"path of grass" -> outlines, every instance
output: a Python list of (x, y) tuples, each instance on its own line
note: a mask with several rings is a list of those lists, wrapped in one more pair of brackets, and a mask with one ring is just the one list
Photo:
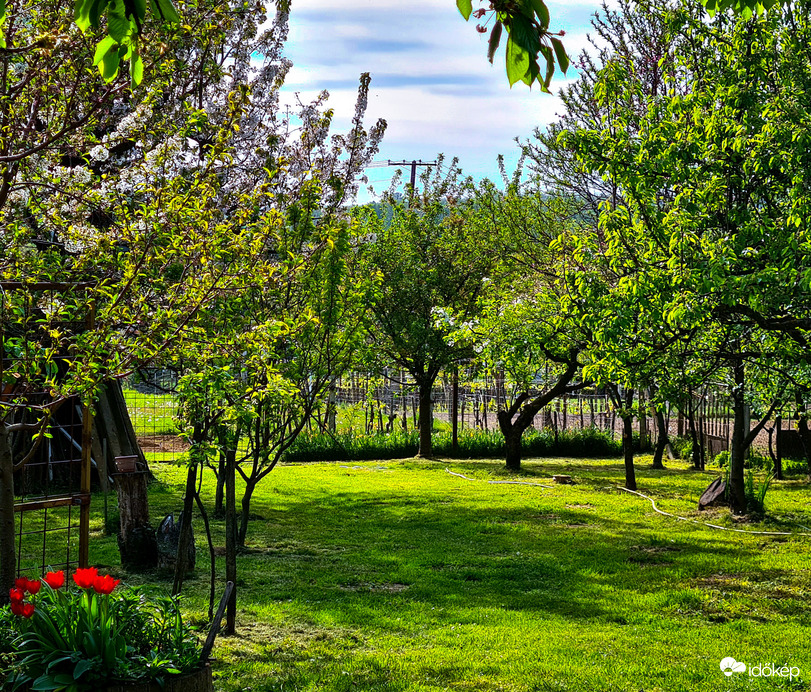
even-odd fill
[[(525, 464), (527, 480), (549, 479), (553, 473), (570, 473), (578, 484), (545, 488), (466, 481), (445, 473), (445, 468), (479, 479), (503, 478), (502, 462), (433, 462), (410, 460), (384, 463), (287, 465), (273, 471), (254, 501), (248, 553), (240, 557), (239, 637), (218, 640), (216, 672), (218, 691), (314, 690), (652, 691), (806, 690), (811, 674), (808, 538), (763, 538), (713, 530), (655, 515), (648, 502), (615, 490), (624, 474), (618, 461), (531, 460)], [(640, 491), (655, 497), (663, 510), (694, 516), (695, 502), (711, 477), (674, 464), (667, 472), (639, 471)], [(776, 484), (767, 499), (774, 518), (761, 528), (782, 530), (797, 523), (811, 526), (808, 489), (797, 480)], [(159, 481), (151, 490), (154, 517), (179, 507), (184, 472), (177, 467), (154, 465)], [(728, 655), (749, 665), (769, 663), (799, 667), (803, 679), (755, 678), (739, 673), (725, 678), (718, 663)], [(188, 606), (199, 616), (204, 610), (207, 564), (204, 556), (189, 586)], [(93, 543), (96, 560), (116, 562), (114, 539), (104, 538)], [(711, 521), (731, 524), (726, 511), (716, 511)], [(215, 522), (218, 544), (222, 544), (222, 523)]]

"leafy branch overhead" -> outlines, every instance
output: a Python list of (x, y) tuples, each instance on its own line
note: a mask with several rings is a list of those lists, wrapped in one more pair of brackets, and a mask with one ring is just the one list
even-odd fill
[(778, 5), (786, 4), (786, 0), (702, 0), (702, 3), (711, 15), (714, 15), (716, 12), (730, 10), (734, 13), (742, 16), (747, 19), (754, 15), (770, 9)]
[[(488, 58), (492, 64), (506, 28), (507, 33), (506, 56), (506, 73), (511, 86), (520, 81), (530, 86), (537, 81), (543, 92), (549, 93), (549, 86), (557, 66), (565, 75), (570, 62), (560, 37), (564, 35), (563, 31), (549, 32), (550, 15), (544, 0), (493, 0), (488, 3), (489, 9), (481, 8), (473, 11), (472, 0), (457, 0), (457, 7), (467, 21), (471, 15), (480, 20), (486, 17), (476, 28), (481, 33), (487, 33), (488, 25), (492, 23), (488, 45)], [(545, 62), (545, 71), (542, 78), (539, 58)]]
[[(141, 83), (143, 76), (143, 61), (140, 53), (139, 42), (145, 22), (151, 18), (163, 23), (180, 23), (180, 17), (171, 0), (76, 0), (74, 8), (74, 21), (82, 32), (99, 28), (105, 18), (107, 34), (97, 44), (93, 62), (98, 68), (105, 81), (110, 82), (117, 77), (123, 61), (130, 60), (130, 78), (133, 86)], [(5, 33), (3, 27), (6, 20), (6, 0), (0, 0), (0, 49), (7, 49)]]

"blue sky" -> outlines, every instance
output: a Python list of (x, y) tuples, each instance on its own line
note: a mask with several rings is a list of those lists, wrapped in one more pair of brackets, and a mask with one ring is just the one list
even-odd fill
[[(529, 138), (534, 128), (551, 122), (562, 107), (558, 98), (520, 84), (509, 89), (503, 65), (503, 48), (492, 66), (486, 61), (486, 36), (476, 33), (475, 20), (465, 23), (452, 0), (292, 0), (290, 32), (286, 53), (294, 63), (285, 90), (300, 93), (305, 99), (327, 88), (335, 115), (336, 131), (346, 130), (353, 112), (359, 74), (369, 71), (372, 78), (367, 116), (370, 124), (380, 116), (388, 120), (388, 129), (377, 160), (433, 160), (438, 153), (459, 157), (464, 172), (477, 178), (489, 177), (498, 181), (497, 155), (504, 154), (510, 169), (519, 156), (515, 138)], [(548, 2), (553, 28), (566, 30), (564, 41), (570, 56), (575, 57), (585, 45), (591, 17), (599, 2)], [(372, 168), (367, 173), (377, 192), (385, 191), (395, 168)], [(556, 76), (552, 87), (554, 92), (567, 81), (565, 77)], [(367, 201), (371, 197), (363, 191), (358, 201)], [(571, 67), (568, 78), (577, 76)]]

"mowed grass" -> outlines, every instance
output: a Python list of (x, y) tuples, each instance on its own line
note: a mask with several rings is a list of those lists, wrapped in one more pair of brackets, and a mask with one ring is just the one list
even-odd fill
[[(271, 472), (254, 499), (247, 552), (240, 557), (238, 637), (219, 637), (215, 652), (216, 688), (221, 691), (362, 690), (656, 691), (811, 690), (809, 538), (755, 536), (712, 529), (657, 515), (647, 501), (618, 490), (624, 475), (618, 460), (526, 460), (521, 476), (506, 475), (502, 462), (416, 461), (284, 465)], [(808, 489), (800, 480), (775, 483), (766, 500), (771, 515), (763, 525), (734, 525), (726, 510), (696, 513), (696, 501), (714, 473), (697, 473), (674, 461), (665, 472), (649, 470), (650, 457), (640, 457), (638, 485), (666, 511), (750, 530), (803, 530), (799, 525), (811, 526)], [(158, 482), (150, 488), (153, 520), (180, 506), (184, 469), (155, 463)], [(202, 621), (206, 606), (208, 561), (201, 527), (196, 527), (199, 559), (196, 575), (184, 587), (191, 620)], [(790, 665), (801, 670), (800, 678), (724, 676), (718, 662), (729, 655), (748, 664)], [(117, 558), (114, 538), (96, 537), (91, 545), (91, 559), (113, 565)], [(546, 487), (485, 482), (492, 480), (517, 480), (551, 485), (552, 474), (572, 474), (577, 484)], [(165, 575), (127, 575), (130, 583), (150, 582), (169, 589)], [(223, 523), (215, 520), (215, 544), (223, 546)], [(206, 476), (206, 501), (213, 502), (213, 476)], [(479, 480), (470, 481), (448, 474), (446, 468)]]

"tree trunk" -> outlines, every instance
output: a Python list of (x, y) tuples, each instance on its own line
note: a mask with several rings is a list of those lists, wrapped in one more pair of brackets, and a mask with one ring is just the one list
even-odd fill
[(689, 403), (687, 416), (689, 432), (692, 444), (691, 460), (695, 470), (701, 470), (702, 465), (701, 458), (702, 450), (696, 426), (696, 422), (692, 403)]
[[(801, 442), (803, 446), (807, 467), (807, 479), (811, 482), (811, 431), (809, 431), (808, 420), (807, 416), (804, 411), (799, 417), (798, 424), (798, 430)], [(775, 439), (778, 450), (778, 458), (782, 458), (779, 449), (779, 439)], [(782, 463), (780, 466), (781, 475), (777, 478), (782, 479)]]
[(745, 445), (746, 432), (743, 427), (746, 416), (744, 390), (744, 364), (739, 361), (732, 366), (734, 381), (734, 386), (731, 391), (733, 407), (733, 427), (730, 454), (730, 477), (729, 500), (732, 511), (736, 514), (744, 514), (746, 510), (745, 483), (744, 479)]
[(190, 460), (187, 475), (184, 499), (183, 517), (181, 521), (172, 592), (173, 597), (178, 595), (181, 591), (184, 578), (188, 568), (188, 556), (192, 538), (192, 515), (196, 488), (197, 460)]
[(625, 405), (622, 417), (623, 427), (622, 440), (624, 456), (625, 474), (625, 488), (629, 490), (636, 490), (637, 488), (635, 477), (633, 445), (633, 416), (631, 412), (633, 401), (634, 393), (632, 389), (626, 389), (625, 398)]
[[(224, 500), (226, 468), (227, 464), (225, 451), (220, 451), (216, 477), (215, 500), (213, 515), (216, 518), (222, 518), (224, 515)], [(219, 444), (222, 444), (222, 439)]]
[(14, 497), (13, 458), (9, 445), (10, 441), (8, 432), (4, 423), (0, 420), (0, 605), (8, 603), (9, 590), (13, 587), (16, 573)]
[(432, 436), (433, 422), (431, 397), (433, 388), (433, 378), (426, 377), (423, 379), (419, 380), (419, 447), (418, 456), (425, 458), (432, 458)]
[[(568, 387), (579, 367), (576, 358), (576, 352), (571, 352), (568, 367), (559, 377), (557, 382), (545, 392), (531, 400), (528, 392), (521, 393), (515, 400), (508, 410), (501, 410), (497, 412), (497, 420), (505, 441), (506, 467), (512, 471), (520, 471), (521, 459), (521, 442), (524, 431), (530, 427), (539, 411), (556, 398), (568, 392), (577, 390), (581, 385)], [(557, 429), (555, 435), (557, 443)]]
[(453, 455), (458, 455), (458, 404), (459, 394), (458, 387), (459, 383), (458, 366), (454, 368), (452, 387), (452, 408), (451, 412), (452, 424), (452, 451)]
[[(147, 478), (148, 472), (144, 470), (127, 473), (117, 473), (115, 477), (120, 521), (118, 543), (122, 564), (129, 569), (138, 570), (154, 568), (158, 562), (158, 549), (155, 529), (150, 524), (147, 488)], [(100, 473), (106, 473), (106, 469), (100, 469)]]
[(245, 489), (241, 503), (242, 510), (238, 533), (238, 546), (243, 549), (245, 545), (250, 514), (250, 505), (253, 492), (257, 483), (250, 478), (246, 483)]
[(226, 580), (234, 583), (233, 591), (227, 605), (226, 617), (225, 634), (230, 635), (235, 634), (237, 575), (236, 553), (237, 549), (236, 494), (236, 449), (226, 451), (225, 486), (226, 550), (225, 560), (226, 566)]
[(657, 469), (664, 469), (663, 461), (663, 457), (668, 441), (668, 432), (664, 414), (661, 410), (656, 410), (655, 417), (656, 417), (657, 437), (656, 445), (654, 451), (652, 468)]
[(521, 443), (524, 430), (512, 425), (510, 430), (504, 434), (505, 440), (506, 462), (506, 467), (512, 471), (519, 471), (521, 467), (522, 446)]

